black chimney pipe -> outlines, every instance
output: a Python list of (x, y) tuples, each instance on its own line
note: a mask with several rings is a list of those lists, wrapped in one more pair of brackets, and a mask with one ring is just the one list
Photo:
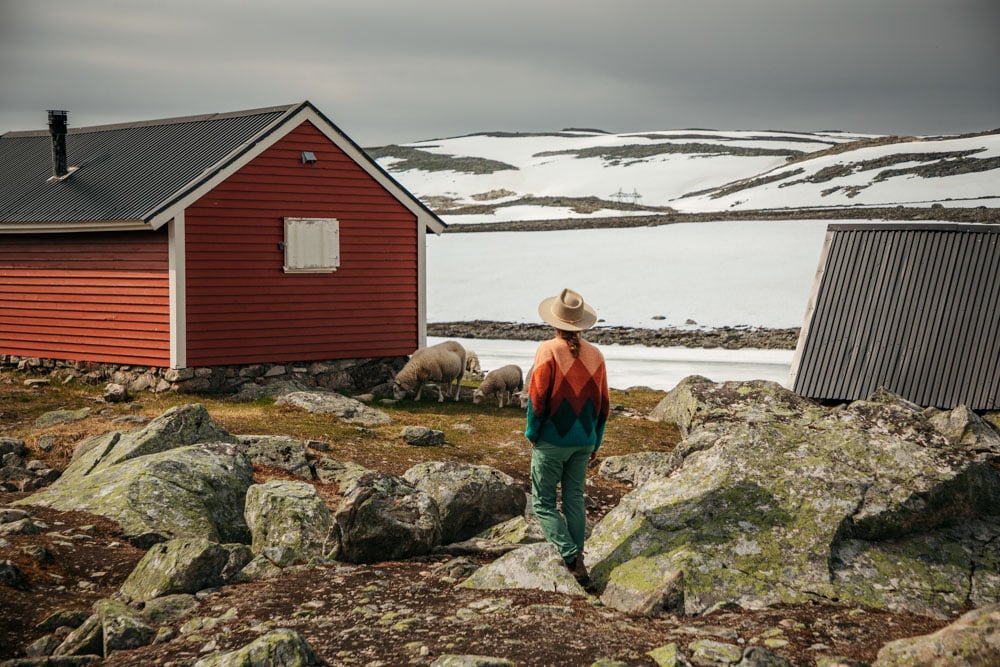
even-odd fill
[(64, 110), (48, 110), (48, 121), (52, 145), (53, 173), (55, 178), (61, 178), (69, 174), (68, 170), (66, 146), (67, 122), (68, 112)]

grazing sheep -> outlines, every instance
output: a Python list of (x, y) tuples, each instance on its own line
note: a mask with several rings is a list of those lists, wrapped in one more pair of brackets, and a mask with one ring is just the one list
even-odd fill
[(482, 378), (482, 370), (478, 356), (475, 351), (468, 349), (466, 351), (466, 368), (465, 366), (466, 375), (479, 378)]
[(462, 379), (466, 364), (464, 347), (454, 341), (446, 341), (441, 343), (415, 351), (405, 365), (396, 375), (393, 388), (394, 398), (401, 399), (409, 392), (416, 392), (415, 401), (420, 399), (423, 387), (427, 384), (432, 384), (437, 388), (439, 396), (438, 401), (443, 402), (445, 397), (440, 383), (444, 383), (450, 394), (451, 380), (455, 381), (454, 401), (459, 400)]
[(522, 371), (517, 365), (506, 365), (488, 373), (483, 381), (473, 394), (473, 402), (478, 405), (484, 396), (497, 396), (498, 407), (504, 407), (505, 399), (512, 399), (515, 392), (520, 391), (523, 387)]
[(533, 364), (527, 371), (523, 384), (523, 390), (514, 394), (519, 400), (520, 406), (523, 410), (527, 408), (528, 400), (528, 389), (530, 385), (531, 376), (533, 371)]

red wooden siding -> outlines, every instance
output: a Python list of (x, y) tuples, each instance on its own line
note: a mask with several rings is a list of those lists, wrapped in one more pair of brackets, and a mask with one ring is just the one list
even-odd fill
[(169, 367), (169, 288), (167, 235), (164, 229), (159, 232), (15, 235), (0, 236), (0, 353), (65, 360)]
[[(317, 129), (306, 121), (186, 210), (187, 324), (187, 366), (194, 366), (371, 357), (409, 354), (416, 348), (418, 336), (417, 218)], [(284, 217), (337, 218), (340, 222), (341, 267), (333, 273), (299, 274), (283, 273), (284, 252), (278, 246), (284, 239)], [(317, 163), (303, 164), (300, 157), (303, 149), (316, 153)]]

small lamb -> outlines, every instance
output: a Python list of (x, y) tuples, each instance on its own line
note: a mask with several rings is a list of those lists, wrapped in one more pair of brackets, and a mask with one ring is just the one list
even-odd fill
[(444, 383), (450, 393), (451, 380), (455, 381), (454, 401), (459, 400), (462, 379), (466, 365), (464, 348), (456, 341), (447, 341), (415, 351), (405, 365), (397, 374), (394, 381), (393, 390), (394, 397), (398, 400), (406, 396), (408, 392), (416, 392), (415, 401), (420, 399), (423, 387), (427, 384), (432, 384), (437, 388), (439, 396), (438, 401), (444, 402), (444, 394), (439, 383)]
[(475, 377), (482, 378), (482, 370), (478, 356), (474, 350), (468, 349), (466, 351), (466, 374), (471, 377)]
[(500, 408), (504, 407), (505, 399), (511, 402), (515, 393), (523, 388), (522, 372), (520, 367), (515, 365), (506, 365), (488, 373), (483, 381), (473, 394), (473, 402), (478, 405), (485, 396), (496, 396)]

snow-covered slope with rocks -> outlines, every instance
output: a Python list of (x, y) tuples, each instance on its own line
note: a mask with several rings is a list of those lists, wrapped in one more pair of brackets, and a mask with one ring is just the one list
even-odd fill
[(367, 149), (380, 165), (451, 224), (641, 215), (677, 212), (903, 206), (1000, 207), (1000, 131), (957, 137), (887, 137), (836, 132), (749, 132), (694, 129), (613, 134), (592, 129), (533, 134), (488, 133)]

